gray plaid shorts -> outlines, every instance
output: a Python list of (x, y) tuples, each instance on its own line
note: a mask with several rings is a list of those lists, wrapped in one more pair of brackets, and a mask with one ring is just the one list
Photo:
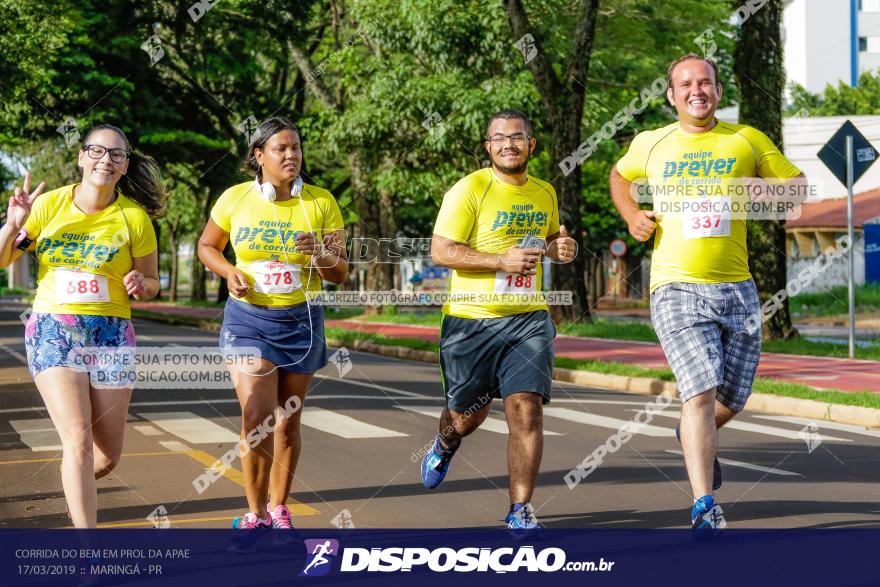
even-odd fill
[(658, 287), (650, 295), (652, 322), (668, 361), (676, 378), (682, 402), (707, 391), (717, 388), (716, 399), (736, 413), (742, 410), (750, 394), (760, 357), (761, 330), (749, 329), (747, 319), (751, 316), (760, 315), (760, 304), (754, 281), (750, 279), (741, 282), (700, 284), (676, 282)]

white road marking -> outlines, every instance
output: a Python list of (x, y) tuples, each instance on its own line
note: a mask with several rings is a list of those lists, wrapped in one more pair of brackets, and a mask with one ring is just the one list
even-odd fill
[(315, 407), (306, 407), (303, 411), (301, 418), (302, 424), (334, 435), (349, 439), (385, 438), (390, 437), (403, 437), (409, 435), (363, 422), (349, 416), (321, 408)]
[[(721, 458), (718, 458), (719, 462), (725, 465), (747, 469), (765, 473), (786, 476), (802, 476), (801, 474), (776, 468), (770, 468), (739, 461)], [(681, 456), (683, 452), (676, 450), (666, 450), (667, 453), (676, 454)]]
[[(505, 420), (498, 418), (494, 418), (490, 416), (482, 423), (479, 429), (501, 434), (509, 434), (509, 430)], [(410, 406), (401, 406), (396, 407), (412, 412), (438, 419), (441, 415), (443, 409), (431, 408), (426, 408)], [(563, 434), (548, 430), (544, 430), (544, 436), (560, 436)]]
[(19, 435), (21, 442), (30, 448), (35, 452), (60, 451), (62, 448), (60, 438), (50, 419), (46, 418), (37, 418), (39, 419), (11, 420), (10, 423), (13, 428)]
[(239, 441), (239, 434), (191, 412), (181, 411), (177, 412), (149, 412), (137, 413), (140, 417), (148, 420), (160, 428), (193, 444), (201, 444), (235, 442)]

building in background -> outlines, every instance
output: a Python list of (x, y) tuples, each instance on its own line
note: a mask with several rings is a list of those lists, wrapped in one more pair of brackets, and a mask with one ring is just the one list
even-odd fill
[[(830, 247), (837, 247), (836, 240), (847, 234), (847, 198), (836, 198), (819, 202), (803, 204), (800, 218), (786, 221), (787, 278), (791, 280), (816, 261), (817, 257)], [(880, 284), (880, 188), (855, 195), (854, 202), (854, 234), (855, 240), (853, 248), (855, 269), (854, 279), (857, 285), (868, 283)], [(810, 281), (803, 289), (808, 292), (826, 291), (832, 287), (847, 284), (849, 263), (838, 261), (828, 265), (818, 278)]]
[(784, 3), (783, 32), (785, 68), (788, 81), (799, 83), (812, 93), (821, 93), (827, 85), (837, 86), (840, 81), (856, 86), (860, 74), (880, 68), (880, 0), (788, 0)]

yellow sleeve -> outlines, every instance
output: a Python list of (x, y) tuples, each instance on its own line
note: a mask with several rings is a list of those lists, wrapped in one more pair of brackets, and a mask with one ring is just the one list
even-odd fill
[(638, 179), (647, 177), (646, 167), (649, 153), (653, 143), (651, 131), (640, 133), (634, 138), (627, 153), (617, 162), (616, 167), (619, 174), (627, 180), (632, 182)]
[(548, 224), (548, 235), (556, 234), (559, 230), (560, 226), (559, 217), (558, 198), (554, 188), (548, 184), (548, 188), (552, 194), (554, 204), (549, 217)]
[(468, 176), (455, 184), (444, 196), (433, 231), (434, 234), (460, 243), (467, 243), (470, 237), (476, 217), (476, 198)]
[(744, 127), (741, 132), (753, 147), (757, 160), (757, 173), (759, 177), (789, 179), (797, 176), (802, 172), (786, 158), (766, 134), (752, 127)]
[(334, 197), (328, 192), (326, 192), (327, 202), (324, 215), (322, 230), (322, 234), (327, 234), (344, 229), (344, 223), (338, 203)]
[(157, 250), (157, 241), (154, 229), (151, 221), (146, 212), (138, 208), (131, 227), (132, 234), (131, 253), (132, 257), (143, 257), (152, 253)]
[(56, 201), (57, 190), (38, 196), (32, 206), (31, 211), (23, 227), (27, 234), (29, 239), (36, 241), (47, 222), (51, 216), (50, 211)]
[(210, 218), (223, 230), (227, 233), (231, 231), (231, 214), (233, 206), (233, 198), (230, 190), (226, 190), (218, 199), (212, 208)]

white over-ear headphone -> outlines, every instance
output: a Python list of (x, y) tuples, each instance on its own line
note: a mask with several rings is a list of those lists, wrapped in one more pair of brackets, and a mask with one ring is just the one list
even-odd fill
[[(270, 202), (274, 202), (276, 199), (276, 194), (274, 186), (271, 182), (260, 183), (258, 175), (255, 179), (255, 183), (259, 191), (264, 198)], [(301, 176), (297, 176), (291, 188), (291, 197), (297, 198), (301, 198), (303, 183)]]

